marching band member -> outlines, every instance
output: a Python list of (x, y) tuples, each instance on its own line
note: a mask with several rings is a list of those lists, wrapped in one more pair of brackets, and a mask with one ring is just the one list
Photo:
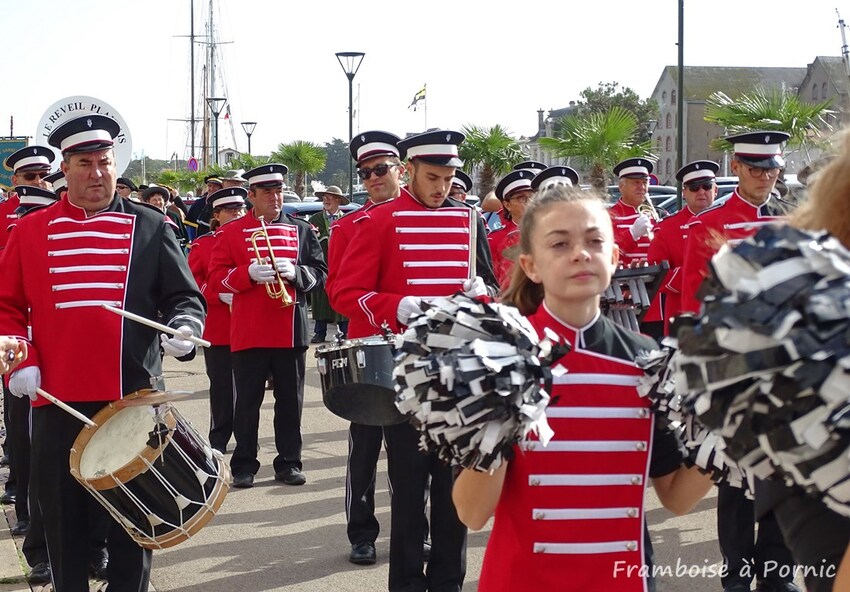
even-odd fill
[[(783, 202), (771, 195), (778, 175), (784, 164), (782, 145), (790, 136), (784, 132), (758, 131), (726, 137), (733, 146), (732, 171), (738, 178), (738, 185), (729, 199), (697, 214), (689, 223), (682, 271), (681, 309), (686, 312), (697, 312), (699, 308), (698, 292), (711, 257), (725, 241), (735, 244), (755, 233), (761, 226), (777, 222), (787, 211)], [(791, 555), (784, 542), (773, 512), (760, 518), (757, 538), (755, 534), (755, 518), (753, 501), (746, 498), (743, 489), (722, 482), (718, 487), (717, 519), (718, 540), (727, 572), (721, 579), (725, 592), (742, 592), (749, 589), (753, 576), (764, 576), (767, 565), (790, 566), (794, 564)], [(782, 569), (770, 570), (772, 578), (767, 584), (770, 590), (797, 591), (790, 576), (781, 577)]]
[[(632, 267), (646, 262), (651, 239), (652, 229), (656, 221), (648, 213), (640, 211), (642, 205), (652, 207), (647, 194), (649, 179), (653, 169), (653, 163), (645, 158), (629, 158), (614, 166), (613, 173), (618, 176), (618, 185), (621, 195), (617, 202), (608, 208), (614, 227), (614, 239), (620, 251), (620, 261), (623, 267)], [(656, 295), (640, 326), (642, 333), (658, 338), (663, 333), (661, 295)]]
[[(464, 135), (453, 131), (434, 131), (406, 138), (398, 143), (399, 149), (407, 152), (410, 182), (397, 199), (375, 206), (354, 221), (357, 231), (346, 252), (349, 260), (337, 273), (332, 290), (333, 306), (351, 318), (350, 337), (361, 337), (378, 333), (385, 323), (393, 332), (399, 332), (424, 298), (449, 295), (461, 289), (470, 297), (493, 295), (496, 289), (483, 222), (473, 209), (447, 198), (456, 169), (464, 163), (456, 156)], [(419, 434), (408, 422), (384, 427), (392, 495), (390, 549), (389, 590), (460, 590), (465, 576), (465, 550), (466, 530), (457, 517), (451, 498), (452, 472), (434, 455), (421, 454), (418, 449)], [(427, 571), (423, 573), (423, 555), (425, 490), (430, 475), (431, 527), (432, 549)], [(365, 332), (355, 334), (355, 327)]]
[(468, 193), (472, 190), (473, 184), (472, 179), (464, 172), (456, 169), (448, 197), (456, 201), (465, 202)]
[(212, 447), (224, 454), (233, 432), (234, 398), (234, 379), (230, 347), (231, 318), (230, 309), (233, 299), (232, 292), (222, 292), (210, 280), (210, 267), (212, 251), (217, 239), (220, 227), (245, 215), (247, 191), (239, 186), (219, 190), (209, 196), (211, 208), (210, 232), (198, 238), (192, 243), (188, 258), (190, 269), (207, 302), (208, 311), (203, 338), (213, 345), (204, 350), (204, 361), (209, 383), (210, 407), (210, 420), (209, 441)]
[(488, 235), (488, 241), (493, 261), (493, 268), (500, 288), (504, 290), (510, 282), (510, 272), (515, 259), (509, 251), (519, 242), (518, 227), (528, 201), (533, 197), (534, 193), (531, 189), (531, 184), (534, 174), (526, 170), (514, 170), (503, 177), (498, 183), (495, 189), (495, 194), (502, 205), (502, 218), (504, 225), (499, 229), (492, 232)]
[(648, 249), (647, 260), (651, 263), (659, 263), (666, 260), (669, 264), (669, 271), (660, 290), (665, 296), (664, 305), (664, 335), (669, 335), (669, 324), (671, 319), (681, 314), (682, 273), (688, 224), (692, 218), (712, 205), (717, 194), (716, 175), (720, 166), (713, 161), (699, 160), (687, 164), (677, 171), (676, 178), (682, 185), (684, 202), (684, 206), (679, 212), (660, 221), (653, 230), (654, 236)]
[[(234, 414), (234, 432), (236, 447), (231, 460), (234, 487), (251, 488), (260, 464), (257, 459), (259, 418), (268, 374), (273, 376), (275, 442), (277, 453), (274, 463), (275, 479), (289, 485), (303, 485), (301, 423), (307, 338), (306, 294), (322, 288), (327, 270), (320, 246), (309, 224), (283, 212), (283, 181), (288, 169), (284, 165), (272, 163), (255, 168), (243, 175), (249, 182), (248, 197), (253, 207), (249, 214), (222, 227), (212, 251), (210, 281), (215, 291), (233, 293), (230, 341), (237, 396)], [(252, 244), (252, 237), (256, 242), (258, 257)]]
[[(399, 138), (391, 133), (380, 131), (365, 131), (352, 139), (349, 148), (357, 167), (357, 173), (370, 197), (362, 208), (344, 216), (333, 224), (328, 244), (328, 278), (326, 289), (332, 305), (337, 275), (344, 265), (351, 264), (350, 258), (357, 258), (347, 250), (355, 233), (355, 222), (375, 206), (398, 197), (401, 190), (401, 177), (404, 171), (401, 161), (406, 153), (398, 147)], [(381, 526), (375, 516), (375, 493), (376, 467), (383, 440), (383, 427), (367, 425), (352, 422), (349, 427), (349, 451), (346, 470), (346, 507), (347, 535), (351, 546), (349, 561), (358, 565), (371, 565), (377, 561), (375, 543)], [(368, 336), (375, 332), (364, 317), (359, 316), (349, 320), (349, 335)]]
[[(324, 256), (327, 261), (328, 255), (330, 230), (334, 223), (341, 219), (345, 213), (339, 207), (350, 203), (339, 187), (333, 185), (322, 191), (315, 192), (316, 196), (322, 200), (324, 209), (309, 218), (308, 222), (317, 229), (319, 241), (322, 246)], [(327, 326), (329, 322), (335, 323), (339, 332), (346, 336), (348, 329), (348, 321), (331, 307), (326, 289), (316, 291), (312, 295), (312, 314), (314, 321), (314, 335), (310, 343), (322, 343), (326, 341), (327, 333)]]
[(595, 194), (558, 184), (541, 192), (529, 204), (520, 227), (521, 251), (509, 290), (502, 299), (520, 309), (541, 336), (546, 328), (563, 337), (573, 348), (556, 363), (567, 371), (556, 376), (546, 416), (555, 435), (545, 448), (533, 438), (517, 446), (513, 458), (491, 473), (462, 469), (452, 493), (460, 517), (471, 528), (480, 530), (494, 513), (496, 519), (487, 545), (479, 587), (490, 592), (522, 590), (548, 590), (594, 592), (644, 592), (647, 588), (652, 554), (646, 530), (644, 499), (648, 478), (664, 506), (680, 515), (690, 510), (711, 487), (711, 480), (696, 469), (683, 467), (684, 453), (672, 431), (656, 428), (647, 400), (637, 393), (638, 378), (642, 373), (633, 360), (641, 350), (656, 348), (653, 340), (625, 329), (600, 314), (600, 295), (607, 287), (619, 259), (604, 201)]
[[(89, 543), (91, 530), (99, 521), (109, 521), (109, 585), (113, 590), (140, 592), (148, 589), (152, 553), (138, 546), (119, 523), (110, 519), (106, 512), (70, 474), (69, 451), (81, 428), (79, 421), (37, 395), (39, 386), (87, 416), (94, 416), (106, 403), (143, 388), (161, 385), (160, 342), (168, 355), (186, 359), (194, 354), (194, 343), (179, 337), (159, 339), (155, 331), (102, 310), (101, 303), (111, 304), (152, 319), (159, 313), (184, 336), (202, 334), (205, 313), (203, 301), (171, 229), (161, 215), (117, 196), (113, 141), (121, 129), (110, 117), (90, 114), (64, 122), (53, 130), (47, 141), (62, 151), (67, 190), (60, 201), (20, 219), (1, 258), (5, 282), (0, 283), (0, 333), (28, 341), (29, 357), (9, 378), (13, 395), (32, 399), (32, 477), (41, 508), (56, 592), (88, 590)], [(84, 350), (98, 362), (81, 373), (75, 351)], [(32, 339), (26, 336), (31, 309)]]
[(185, 218), (184, 222), (188, 235), (190, 241), (209, 232), (209, 224), (211, 216), (211, 208), (208, 200), (210, 195), (223, 188), (223, 183), (221, 179), (214, 175), (205, 177), (204, 182), (206, 186), (206, 192), (196, 200), (192, 204)]

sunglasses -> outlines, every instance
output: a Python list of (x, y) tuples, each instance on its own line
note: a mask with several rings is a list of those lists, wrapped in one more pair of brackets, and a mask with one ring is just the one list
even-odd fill
[(49, 175), (49, 172), (25, 172), (23, 173), (16, 173), (16, 176), (20, 176), (27, 181), (32, 181), (36, 179), (36, 178), (41, 179)]
[(357, 174), (360, 179), (364, 180), (368, 180), (373, 172), (378, 177), (382, 177), (386, 175), (392, 167), (399, 166), (394, 164), (381, 164), (371, 168), (361, 168), (357, 170)]
[(686, 184), (685, 187), (692, 192), (696, 192), (701, 189), (706, 191), (710, 191), (713, 187), (713, 182), (704, 182), (706, 183)]

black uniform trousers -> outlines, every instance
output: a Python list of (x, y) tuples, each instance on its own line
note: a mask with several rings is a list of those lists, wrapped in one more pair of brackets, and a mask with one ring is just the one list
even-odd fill
[(16, 495), (15, 508), (17, 520), (29, 520), (28, 494), (30, 475), (30, 399), (26, 397), (16, 397), (4, 387), (4, 395), (6, 402), (6, 436), (8, 447), (10, 474), (10, 480), (14, 480)]
[[(421, 453), (418, 448), (419, 434), (410, 423), (384, 426), (391, 493), (391, 520), (389, 586), (389, 592), (458, 592), (461, 588), (466, 574), (466, 528), (458, 519), (451, 495), (454, 478), (452, 470), (434, 455)], [(431, 480), (430, 491), (431, 515), (431, 550), (427, 570), (423, 573), (424, 559), (423, 555), (425, 494), (429, 476)]]
[[(721, 579), (722, 585), (726, 587), (736, 583), (750, 584), (755, 576), (757, 581), (782, 582), (791, 582), (794, 574), (784, 575), (780, 566), (790, 566), (784, 573), (789, 574), (794, 562), (790, 552), (785, 544), (775, 517), (772, 513), (766, 515), (760, 520), (757, 541), (755, 537), (755, 513), (753, 501), (746, 497), (743, 489), (721, 483), (718, 487), (717, 519), (718, 541), (724, 562), (728, 567), (726, 573)], [(775, 569), (768, 571), (764, 568), (774, 565)]]
[(258, 450), (258, 431), (261, 405), (264, 399), (266, 378), (271, 374), (274, 384), (273, 392), (275, 400), (273, 421), (277, 454), (273, 464), (275, 473), (283, 472), (287, 468), (302, 469), (301, 454), (302, 444), (301, 429), (306, 353), (306, 347), (294, 348), (255, 348), (231, 353), (236, 383), (236, 401), (234, 417), (234, 431), (236, 447), (231, 460), (231, 469), (234, 476), (244, 474), (256, 474), (260, 466), (257, 456)]
[[(34, 483), (43, 517), (45, 537), (53, 576), (53, 584), (56, 592), (85, 592), (89, 591), (88, 574), (92, 533), (108, 524), (107, 546), (109, 554), (108, 579), (110, 592), (147, 592), (149, 583), (152, 553), (136, 544), (123, 528), (69, 473), (69, 453), (74, 441), (82, 428), (81, 422), (54, 405), (33, 408), (32, 454)], [(70, 405), (90, 418), (105, 405), (101, 402), (87, 403), (70, 403)]]
[(209, 442), (213, 448), (224, 452), (233, 434), (234, 398), (235, 387), (230, 349), (229, 345), (214, 345), (204, 350), (204, 360), (209, 382), (210, 408), (211, 414), (209, 436)]
[(381, 527), (375, 515), (376, 467), (383, 440), (383, 427), (355, 423), (351, 423), (349, 429), (349, 450), (346, 480), (346, 514), (348, 539), (352, 545), (366, 542), (375, 543)]

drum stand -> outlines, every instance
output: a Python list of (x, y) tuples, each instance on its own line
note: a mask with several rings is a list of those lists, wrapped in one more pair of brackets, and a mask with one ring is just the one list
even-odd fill
[(603, 314), (618, 324), (632, 331), (640, 332), (639, 326), (662, 284), (669, 270), (669, 265), (667, 261), (663, 261), (659, 264), (630, 268), (621, 268), (615, 271), (610, 284), (602, 295), (600, 306)]

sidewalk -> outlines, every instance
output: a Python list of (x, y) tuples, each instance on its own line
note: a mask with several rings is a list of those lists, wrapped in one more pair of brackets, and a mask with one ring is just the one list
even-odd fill
[[(17, 521), (13, 504), (2, 506), (6, 521), (0, 521), (0, 592), (30, 592), (30, 590), (45, 590), (41, 585), (33, 589), (26, 581), (26, 575), (28, 568), (19, 548), (23, 541), (23, 537), (14, 538), (11, 534), (10, 529)], [(5, 483), (8, 477), (9, 470), (7, 466), (0, 469), (0, 482)], [(46, 590), (52, 590), (52, 586), (48, 586)]]

